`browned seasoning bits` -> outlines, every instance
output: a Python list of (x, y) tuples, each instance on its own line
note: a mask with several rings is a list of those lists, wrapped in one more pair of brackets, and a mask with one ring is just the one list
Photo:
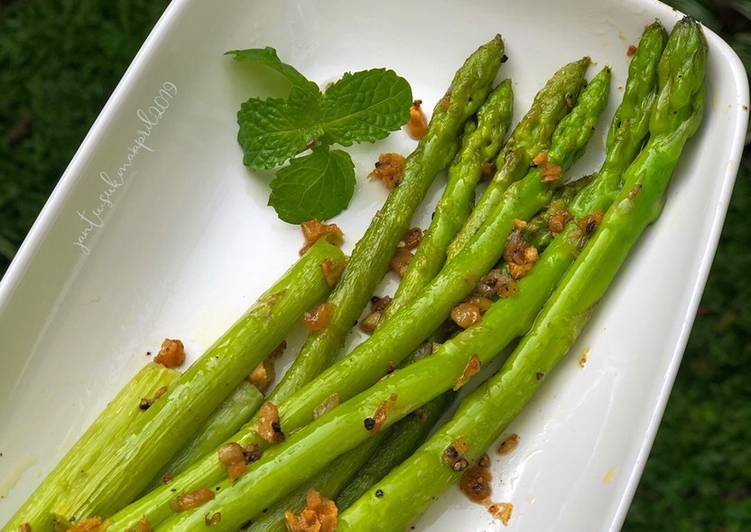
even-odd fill
[(481, 320), (481, 308), (475, 303), (464, 302), (453, 307), (450, 314), (451, 318), (457, 325), (463, 329), (467, 329)]
[(483, 314), (492, 306), (493, 302), (492, 300), (486, 297), (477, 295), (473, 295), (467, 299), (466, 302), (477, 306)]
[(371, 299), (371, 306), (370, 308), (371, 312), (360, 322), (359, 326), (362, 331), (368, 334), (372, 334), (375, 330), (380, 322), (383, 313), (391, 302), (392, 298), (388, 296), (379, 297), (374, 295)]
[(551, 183), (559, 181), (562, 175), (562, 168), (558, 165), (551, 163), (548, 159), (548, 152), (542, 151), (532, 159), (533, 166), (537, 167), (544, 183)]
[(388, 399), (379, 404), (372, 418), (367, 418), (373, 420), (372, 427), (366, 430), (373, 430), (374, 432), (378, 432), (382, 429), (386, 422), (390, 411), (392, 409), (398, 398), (396, 394), (391, 394)]
[(596, 230), (599, 226), (602, 221), (603, 216), (602, 212), (598, 210), (594, 213), (581, 218), (577, 221), (577, 225), (586, 236), (591, 236)]
[(321, 264), (322, 271), (327, 284), (330, 287), (334, 287), (337, 283), (344, 269), (345, 264), (343, 260), (333, 261), (329, 259), (325, 259)]
[(553, 234), (557, 234), (561, 233), (564, 229), (566, 225), (572, 218), (571, 214), (567, 211), (563, 209), (555, 211), (551, 214), (548, 220), (548, 230)]
[(484, 502), (491, 496), (492, 492), (492, 485), (491, 487), (492, 477), (489, 469), (489, 459), (486, 453), (480, 459), (476, 465), (469, 468), (463, 473), (459, 483), (460, 489), (469, 499), (475, 502)]
[(507, 298), (515, 296), (518, 292), (518, 286), (516, 282), (510, 277), (506, 275), (502, 275), (499, 279), (496, 285), (496, 292), (499, 297), (503, 298)]
[[(80, 520), (67, 529), (67, 532), (105, 532), (111, 523), (111, 520), (102, 521), (101, 517), (91, 517)], [(28, 530), (32, 530), (30, 524)]]
[(413, 257), (412, 251), (405, 247), (398, 247), (389, 265), (391, 270), (401, 278), (405, 275), (408, 267)]
[(506, 455), (512, 452), (518, 445), (519, 441), (519, 437), (516, 433), (512, 433), (501, 442), (497, 450), (498, 453), (502, 455)]
[(445, 463), (455, 471), (464, 471), (468, 466), (468, 461), (464, 456), (469, 450), (469, 446), (465, 439), (460, 437), (455, 440), (444, 451), (442, 458), (443, 462)]
[(632, 57), (636, 54), (637, 50), (637, 48), (635, 45), (631, 44), (630, 44), (627, 49), (627, 55), (628, 57)]
[(398, 245), (400, 247), (404, 247), (410, 250), (413, 250), (417, 248), (422, 240), (423, 236), (423, 232), (421, 228), (417, 227), (413, 227), (407, 231)]
[(332, 319), (335, 307), (330, 303), (322, 303), (309, 312), (304, 313), (303, 324), (306, 330), (310, 332), (318, 332), (326, 328)]
[(513, 230), (507, 240), (503, 255), (509, 273), (513, 279), (518, 280), (527, 274), (533, 268), (539, 257), (538, 250), (534, 247), (529, 245), (523, 237), (520, 230)]
[(260, 363), (256, 367), (248, 377), (248, 381), (254, 385), (262, 393), (266, 391), (275, 378), (275, 368), (274, 363), (275, 359), (283, 353), (287, 346), (286, 341), (282, 341), (282, 343), (278, 346)]
[(222, 516), (220, 512), (216, 512), (212, 514), (206, 514), (204, 517), (204, 522), (207, 527), (211, 527), (221, 522)]
[(422, 100), (414, 100), (410, 110), (410, 115), (409, 120), (406, 126), (406, 131), (410, 137), (416, 140), (422, 139), (428, 131), (428, 122), (426, 116), (421, 107)]
[(637, 196), (641, 190), (642, 186), (641, 184), (637, 184), (629, 190), (628, 194), (628, 198), (633, 201)]
[(151, 532), (152, 529), (150, 523), (146, 517), (142, 517), (138, 522), (135, 529), (136, 532)]
[(389, 190), (393, 190), (401, 183), (405, 166), (405, 158), (401, 155), (397, 153), (384, 153), (379, 156), (378, 161), (375, 163), (374, 170), (367, 176), (371, 179), (380, 180), (385, 187)]
[(192, 492), (181, 494), (174, 498), (170, 503), (172, 510), (176, 512), (181, 512), (197, 508), (214, 499), (214, 494), (209, 488), (200, 488)]
[(334, 532), (337, 527), (338, 510), (334, 502), (325, 498), (316, 490), (310, 489), (307, 495), (305, 508), (298, 514), (289, 511), (285, 513), (285, 524), (289, 532)]
[(172, 369), (181, 366), (185, 360), (185, 355), (183, 343), (177, 339), (165, 339), (162, 344), (159, 352), (154, 360), (157, 363)]
[(496, 504), (492, 504), (488, 509), (491, 514), (495, 518), (501, 521), (504, 526), (508, 526), (508, 524), (511, 518), (513, 509), (513, 505), (510, 503), (498, 503)]
[(343, 233), (339, 227), (335, 224), (325, 224), (316, 219), (301, 223), (301, 228), (305, 242), (298, 254), (302, 255), (316, 242), (324, 236), (332, 245), (340, 246), (343, 242)]
[(483, 179), (488, 179), (492, 177), (495, 173), (497, 169), (495, 162), (483, 162), (481, 165), (481, 174)]
[(261, 454), (257, 446), (253, 445), (247, 449), (235, 442), (231, 442), (222, 446), (218, 452), (218, 458), (220, 463), (225, 467), (229, 480), (234, 481), (238, 479), (246, 472), (248, 464), (258, 460)]
[(453, 388), (454, 391), (456, 391), (463, 387), (470, 379), (480, 371), (481, 367), (481, 362), (479, 358), (476, 354), (473, 354), (468, 361), (464, 369), (463, 373), (456, 382)]
[(162, 397), (168, 390), (167, 386), (162, 386), (157, 390), (152, 398), (144, 398), (140, 400), (139, 405), (139, 409), (144, 411), (149, 409), (153, 405), (155, 401)]
[(482, 297), (491, 298), (497, 293), (496, 290), (497, 284), (503, 276), (499, 269), (494, 269), (480, 279), (475, 288), (474, 292)]
[(18, 532), (32, 532), (32, 528), (30, 523), (26, 522), (18, 526)]
[(257, 431), (259, 436), (266, 441), (270, 443), (279, 443), (285, 439), (280, 423), (280, 419), (277, 406), (272, 403), (267, 401), (263, 405), (259, 411), (258, 426)]

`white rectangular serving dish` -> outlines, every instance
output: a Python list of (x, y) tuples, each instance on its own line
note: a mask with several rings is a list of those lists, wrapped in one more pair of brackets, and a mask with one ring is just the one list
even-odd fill
[[(603, 156), (604, 132), (622, 93), (628, 61), (626, 49), (655, 17), (669, 27), (682, 15), (654, 0), (413, 2), (344, 0), (292, 2), (173, 0), (121, 81), (49, 199), (0, 286), (0, 524), (6, 521), (115, 393), (143, 363), (164, 337), (182, 338), (192, 358), (199, 354), (296, 259), (301, 243), (300, 229), (280, 222), (266, 204), (268, 175), (251, 175), (242, 165), (234, 114), (246, 97), (274, 93), (274, 85), (222, 55), (225, 50), (272, 45), (281, 57), (321, 84), (350, 71), (386, 65), (408, 79), (415, 94), (431, 109), (468, 53), (498, 32), (504, 36), (509, 57), (501, 76), (513, 78), (517, 119), (528, 107), (535, 92), (561, 64), (589, 54), (598, 66), (612, 65), (614, 76), (610, 105), (585, 156), (570, 173), (579, 176), (596, 169)], [(747, 122), (748, 88), (744, 68), (729, 46), (709, 30), (708, 107), (702, 129), (689, 144), (674, 177), (664, 214), (642, 239), (574, 350), (509, 430), (520, 435), (520, 448), (504, 458), (493, 454), (494, 499), (515, 504), (509, 527), (520, 530), (590, 531), (617, 530), (623, 522), (668, 397), (713, 257), (741, 155)], [(359, 179), (351, 207), (335, 220), (345, 231), (348, 252), (387, 195), (380, 185), (364, 179), (379, 152), (409, 152), (415, 144), (400, 132), (385, 141), (352, 149)], [(502, 530), (484, 509), (451, 490), (416, 523), (418, 531)], [(444, 181), (440, 177), (414, 221), (424, 227)], [(580, 369), (577, 354), (589, 347), (589, 363)]]

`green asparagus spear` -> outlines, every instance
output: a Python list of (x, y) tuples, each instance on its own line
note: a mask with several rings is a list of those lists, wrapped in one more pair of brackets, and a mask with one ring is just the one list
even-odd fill
[(253, 520), (251, 525), (246, 529), (250, 532), (286, 532), (285, 513), (289, 511), (297, 514), (305, 507), (307, 494), (312, 488), (328, 499), (333, 500), (336, 496), (366, 462), (383, 440), (392, 431), (387, 431), (378, 434), (363, 444), (344, 454), (321, 473), (309, 482), (304, 483), (289, 495), (269, 508), (258, 517)]
[(448, 258), (455, 256), (470, 242), (477, 231), (494, 212), (509, 185), (524, 176), (533, 158), (549, 147), (556, 125), (575, 103), (581, 77), (590, 60), (586, 58), (569, 64), (559, 70), (536, 96), (530, 109), (515, 128), (496, 161), (496, 173), (461, 229), (448, 248)]
[(368, 488), (381, 479), (394, 467), (407, 458), (422, 442), (450, 402), (453, 396), (451, 392), (440, 396), (403, 419), (387, 430), (380, 432), (361, 445), (341, 456), (320, 474), (268, 509), (246, 529), (250, 532), (283, 532), (287, 530), (284, 521), (285, 512), (299, 513), (305, 505), (307, 493), (310, 489), (314, 489), (328, 499), (335, 500), (340, 513), (361, 496)]
[[(493, 334), (476, 334), (487, 329), (481, 323), (444, 344), (436, 354), (395, 372), (356, 397), (295, 432), (284, 442), (269, 449), (234, 486), (225, 481), (215, 486), (216, 497), (201, 508), (201, 512), (222, 514), (218, 530), (230, 530), (262, 510), (261, 501), (273, 502), (319, 471), (333, 459), (368, 439), (377, 410), (386, 409), (388, 414), (383, 421), (384, 428), (456, 384), (470, 358), (469, 353), (481, 363), (489, 360), (498, 352), (498, 338), (510, 333), (517, 335), (511, 322), (521, 317), (505, 315), (502, 321), (494, 321)], [(532, 216), (552, 196), (552, 186), (542, 180), (539, 169), (534, 169), (527, 177), (509, 188), (509, 201), (500, 206), (498, 215), (485, 226), (476, 239), (457, 257), (450, 261), (419, 297), (382, 326), (352, 353), (298, 393), (302, 403), (316, 397), (307, 408), (320, 404), (334, 384), (342, 397), (349, 397), (375, 380), (371, 370), (367, 374), (352, 362), (356, 352), (369, 353), (370, 360), (380, 358), (384, 372), (395, 350), (403, 349), (402, 359), (417, 346), (410, 343), (415, 330), (427, 323), (432, 326), (422, 329), (425, 337), (447, 316), (451, 305), (466, 295), (475, 285), (480, 276), (497, 261), (502, 251), (491, 245), (509, 234), (513, 218)], [(550, 160), (567, 169), (582, 151), (607, 100), (610, 71), (604, 68), (583, 92), (576, 107), (559, 125), (554, 136)], [(192, 530), (204, 525), (197, 512), (188, 511), (175, 516), (163, 525), (166, 530)], [(289, 402), (280, 410), (283, 428), (290, 426), (290, 420), (301, 420), (291, 426), (298, 428), (310, 420), (310, 413)], [(154, 515), (152, 506), (139, 504), (128, 510), (131, 520), (136, 512)], [(502, 316), (511, 305), (501, 305), (496, 313), (492, 307), (485, 315)], [(394, 348), (381, 349), (385, 341)], [(412, 334), (395, 334), (406, 329)], [(518, 309), (522, 315), (530, 309)]]
[[(318, 406), (334, 399), (345, 400), (369, 386), (412, 351), (445, 320), (454, 304), (463, 299), (474, 287), (477, 282), (500, 258), (502, 251), (498, 245), (509, 235), (514, 218), (526, 219), (538, 211), (552, 193), (548, 184), (542, 182), (539, 171), (535, 169), (524, 179), (514, 184), (508, 192), (508, 201), (498, 206), (497, 213), (465, 250), (447, 263), (439, 274), (413, 303), (403, 309), (346, 357), (278, 406), (283, 430), (290, 432), (309, 422)], [(169, 504), (174, 492), (189, 492), (199, 487), (213, 484), (224, 477), (224, 471), (215, 456), (208, 456), (174, 479), (169, 488), (159, 488), (114, 516), (110, 531), (127, 529), (145, 515), (152, 524), (160, 522), (171, 515)], [(556, 132), (558, 157), (567, 166), (574, 158), (566, 156), (566, 149), (581, 150), (579, 143), (589, 138), (582, 131), (591, 133), (591, 128), (603, 108), (607, 95), (608, 72), (604, 71), (590, 85), (577, 106), (559, 125), (560, 135)], [(255, 423), (249, 423), (233, 439), (244, 446), (253, 444), (263, 446), (264, 442), (256, 436)], [(571, 135), (577, 142), (572, 142), (565, 134)]]
[(151, 489), (155, 488), (184, 470), (190, 465), (207, 454), (212, 452), (221, 445), (247, 422), (260, 407), (264, 400), (264, 395), (250, 382), (244, 380), (234, 391), (211, 415), (191, 439), (152, 482)]
[(471, 210), (475, 188), (482, 175), (482, 164), (495, 158), (501, 146), (512, 117), (513, 95), (510, 80), (505, 80), (491, 93), (478, 112), (476, 121), (468, 120), (460, 150), (448, 171), (447, 185), (436, 207), (431, 224), (414, 255), (391, 303), (385, 312), (382, 322), (412, 300), (437, 273), (445, 261), (447, 247)]
[(502, 37), (498, 35), (471, 55), (457, 72), (446, 94), (436, 105), (426, 134), (406, 160), (402, 182), (391, 193), (383, 208), (377, 213), (363, 237), (359, 240), (348, 262), (341, 280), (329, 299), (334, 306), (334, 314), (328, 327), (322, 331), (311, 334), (292, 365), (269, 397), (270, 401), (278, 403), (286, 399), (317, 375), (332, 362), (343, 346), (347, 334), (367, 303), (377, 285), (386, 273), (390, 259), (400, 240), (408, 228), (413, 212), (422, 201), (435, 176), (450, 163), (458, 147), (458, 136), (464, 122), (475, 113), (488, 94), (501, 64), (504, 47)]
[(423, 441), (454, 398), (453, 392), (447, 392), (426, 404), (394, 425), (378, 449), (374, 451), (363, 467), (353, 475), (352, 479), (342, 490), (336, 498), (336, 505), (340, 512), (349, 507), (371, 487), (387, 475), (389, 471), (408, 458)]
[[(703, 115), (705, 91), (704, 82), (704, 66), (706, 47), (700, 27), (693, 19), (685, 18), (673, 30), (659, 65), (659, 95), (650, 120), (650, 139), (636, 160), (626, 171), (624, 188), (617, 195), (602, 224), (536, 319), (533, 329), (522, 341), (500, 371), (465, 400), (454, 417), (407, 461), (377, 485), (387, 496), (375, 497), (372, 491), (341, 515), (337, 531), (403, 530), (441, 493), (461, 475), (441, 462), (446, 449), (461, 437), (469, 447), (463, 458), (470, 461), (476, 460), (519, 412), (542, 384), (543, 379), (565, 355), (573, 344), (634, 245), (647, 226), (659, 216), (669, 181), (686, 141), (697, 130)], [(410, 505), (399, 504), (406, 496)]]
[(52, 530), (51, 507), (60, 495), (65, 495), (71, 489), (75, 489), (72, 480), (82, 473), (93, 474), (92, 466), (98, 458), (114, 451), (120, 443), (141, 426), (146, 413), (138, 407), (142, 399), (153, 398), (157, 391), (163, 387), (171, 387), (180, 376), (179, 372), (151, 362), (135, 375), (108, 405), (24, 504), (6, 526), (4, 530), (13, 531), (19, 530), (23, 524), (28, 524), (31, 530), (43, 532)]
[(134, 499), (148, 484), (152, 477), (186, 442), (195, 431), (195, 426), (206, 420), (211, 413), (240, 383), (260, 361), (278, 345), (293, 325), (330, 290), (322, 268), (324, 261), (343, 262), (345, 257), (338, 248), (321, 239), (239, 320), (185, 372), (173, 389), (146, 411), (144, 427), (124, 441), (119, 449), (106, 458), (106, 462), (64, 497), (59, 497), (52, 511), (66, 518), (110, 514)]

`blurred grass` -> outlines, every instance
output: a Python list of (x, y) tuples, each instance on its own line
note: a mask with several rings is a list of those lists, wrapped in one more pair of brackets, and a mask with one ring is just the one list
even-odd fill
[[(745, 156), (715, 261), (682, 366), (651, 455), (624, 528), (629, 531), (751, 531), (751, 371), (751, 181), (751, 158)], [(4, 271), (54, 185), (146, 35), (166, 5), (167, 0), (0, 0), (0, 274)], [(751, 1), (725, 1), (673, 0), (673, 6), (702, 20), (731, 43), (748, 67), (751, 63)]]

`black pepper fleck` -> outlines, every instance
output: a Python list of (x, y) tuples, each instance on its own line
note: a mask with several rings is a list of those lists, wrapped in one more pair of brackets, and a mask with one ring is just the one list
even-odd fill
[(375, 496), (379, 498), (382, 497), (383, 497), (384, 493), (383, 490), (379, 489), (378, 488), (375, 492)]
[(375, 425), (375, 420), (369, 417), (364, 420), (364, 425), (365, 429), (369, 431), (374, 429)]

